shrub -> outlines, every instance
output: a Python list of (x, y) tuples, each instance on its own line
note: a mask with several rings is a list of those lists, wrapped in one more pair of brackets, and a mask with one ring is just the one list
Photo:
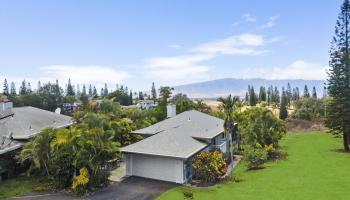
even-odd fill
[(226, 160), (223, 153), (219, 150), (216, 149), (209, 152), (201, 152), (193, 159), (192, 164), (193, 167), (197, 178), (206, 183), (214, 182), (215, 181), (220, 177), (226, 174), (227, 170), (227, 165)]
[(267, 152), (260, 144), (256, 144), (255, 146), (248, 146), (244, 149), (244, 153), (243, 155), (247, 165), (248, 169), (257, 169), (262, 168), (263, 165), (267, 160), (268, 153)]
[(275, 156), (277, 152), (276, 147), (275, 149), (271, 143), (270, 145), (266, 145), (264, 146), (264, 150), (267, 152), (268, 158), (272, 158), (275, 157)]
[(194, 197), (193, 192), (191, 191), (185, 191), (183, 192), (184, 198), (185, 199), (193, 199)]

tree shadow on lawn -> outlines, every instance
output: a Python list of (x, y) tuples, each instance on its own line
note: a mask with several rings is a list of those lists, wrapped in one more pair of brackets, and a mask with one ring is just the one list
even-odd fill
[(339, 153), (350, 155), (350, 152), (348, 151), (343, 150), (345, 149), (338, 148), (336, 149), (331, 149), (330, 151), (334, 152)]

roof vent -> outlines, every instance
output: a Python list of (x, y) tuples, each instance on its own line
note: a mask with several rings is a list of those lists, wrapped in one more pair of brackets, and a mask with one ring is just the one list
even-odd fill
[(188, 119), (189, 123), (191, 120), (190, 116)]

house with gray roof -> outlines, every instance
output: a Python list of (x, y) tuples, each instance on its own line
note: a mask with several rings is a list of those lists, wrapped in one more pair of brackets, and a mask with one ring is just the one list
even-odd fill
[[(0, 102), (0, 161), (4, 158), (8, 159), (8, 154), (13, 154), (12, 152), (19, 149), (31, 138), (36, 136), (43, 129), (51, 127), (55, 129), (63, 128), (71, 126), (73, 122), (71, 117), (40, 109), (32, 107), (17, 107), (13, 108), (11, 102)], [(4, 172), (5, 173), (3, 168), (0, 164), (0, 181), (2, 176)]]
[(223, 126), (224, 120), (194, 110), (190, 110), (174, 116), (150, 126), (139, 130), (133, 131), (133, 133), (143, 135), (144, 139), (138, 142), (122, 148), (120, 148), (126, 163), (126, 174), (130, 176), (135, 176), (172, 182), (183, 184), (190, 180), (193, 175), (193, 171), (191, 161), (195, 155), (202, 151), (208, 151), (214, 148), (220, 149), (224, 154), (230, 154), (231, 136), (225, 134)]

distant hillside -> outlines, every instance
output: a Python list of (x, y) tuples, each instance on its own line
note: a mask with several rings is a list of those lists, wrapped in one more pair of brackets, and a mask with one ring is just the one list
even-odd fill
[(292, 88), (294, 87), (298, 87), (301, 94), (303, 93), (305, 85), (308, 85), (309, 90), (311, 94), (312, 86), (316, 86), (318, 97), (323, 95), (324, 80), (304, 80), (300, 79), (292, 80), (278, 80), (254, 79), (243, 79), (228, 78), (222, 79), (215, 80), (184, 85), (174, 86), (175, 93), (183, 93), (187, 95), (192, 98), (214, 98), (231, 94), (238, 96), (244, 96), (247, 89), (248, 85), (254, 86), (256, 92), (258, 92), (261, 85), (267, 87), (271, 85), (276, 86), (280, 88), (287, 86), (288, 82), (290, 83)]

